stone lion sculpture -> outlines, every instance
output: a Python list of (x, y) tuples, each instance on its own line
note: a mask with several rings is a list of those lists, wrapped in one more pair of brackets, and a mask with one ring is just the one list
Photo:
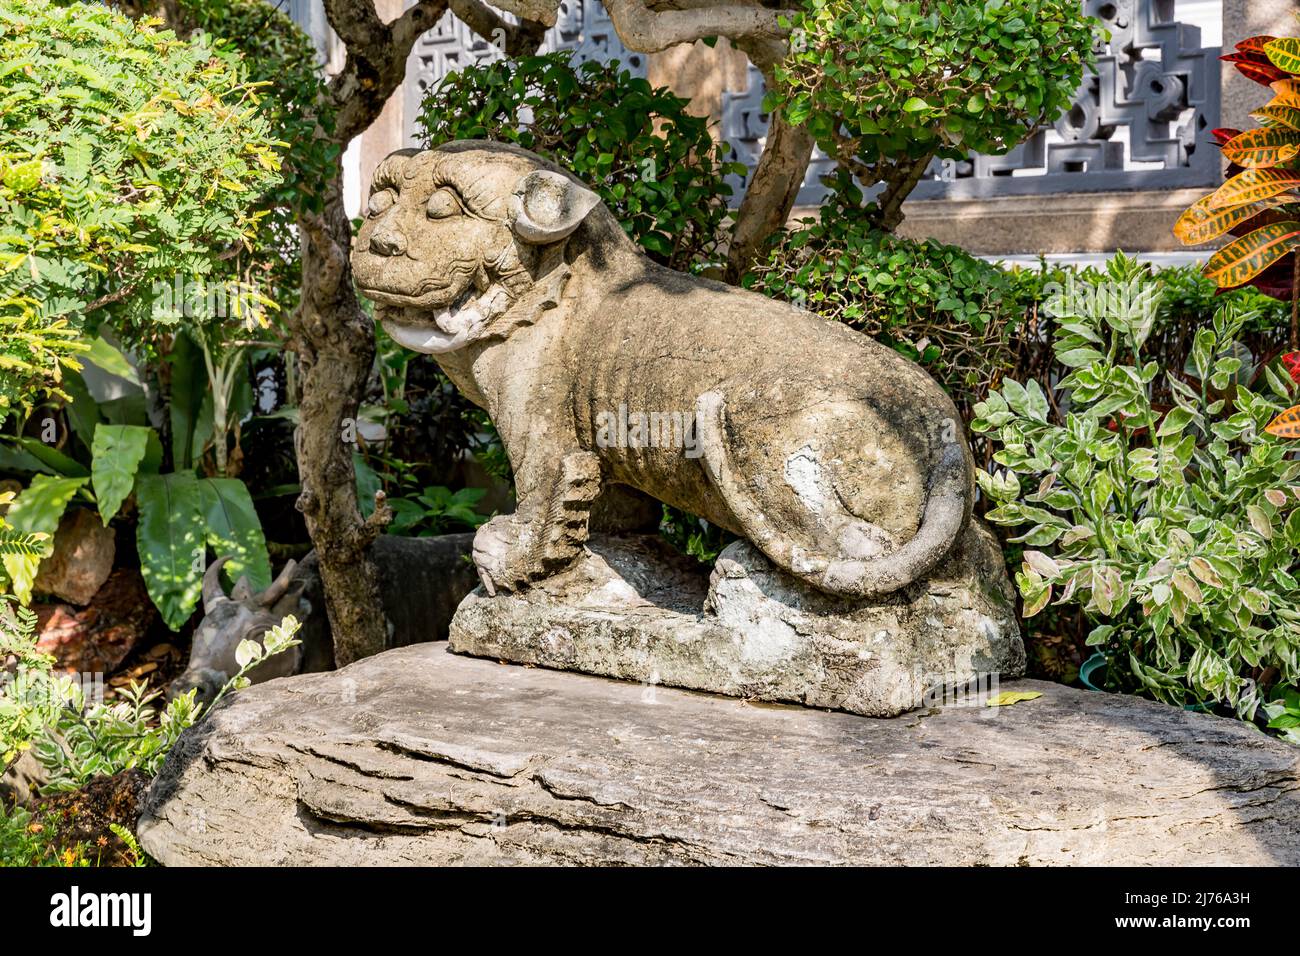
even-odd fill
[[(582, 553), (593, 503), (603, 488), (622, 484), (749, 539), (779, 568), (829, 594), (852, 599), (877, 598), (923, 577), (947, 555), (970, 519), (974, 468), (951, 400), (921, 369), (895, 352), (840, 324), (758, 294), (669, 270), (643, 256), (596, 194), (571, 175), (528, 151), (504, 144), (460, 140), (431, 150), (395, 152), (377, 168), (352, 261), (358, 285), (395, 342), (432, 355), (465, 396), (491, 413), (514, 470), (519, 507), (514, 514), (495, 517), (477, 532), (473, 556), (486, 591), (516, 591), (569, 567)], [(645, 422), (674, 423), (670, 440), (646, 440)]]

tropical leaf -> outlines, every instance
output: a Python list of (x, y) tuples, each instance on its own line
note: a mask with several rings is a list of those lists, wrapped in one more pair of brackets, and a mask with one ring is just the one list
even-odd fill
[(1223, 146), (1223, 153), (1229, 160), (1249, 169), (1278, 166), (1288, 162), (1300, 153), (1300, 134), (1288, 128), (1266, 127), (1243, 132)]
[(1235, 53), (1219, 57), (1223, 61), (1232, 63), (1241, 74), (1258, 83), (1265, 86), (1270, 86), (1275, 82), (1289, 78), (1288, 74), (1257, 53)]
[(148, 592), (169, 628), (177, 630), (188, 620), (199, 600), (206, 555), (203, 499), (199, 483), (192, 471), (162, 475), (139, 474), (137, 478), (136, 492), (140, 515), (137, 531), (137, 547)]
[(1289, 408), (1277, 415), (1265, 428), (1266, 432), (1278, 437), (1291, 439), (1300, 438), (1300, 404)]
[(1220, 147), (1232, 139), (1239, 135), (1242, 131), (1237, 128), (1216, 128), (1211, 131), (1211, 134)]
[(264, 590), (272, 582), (271, 568), (262, 527), (247, 488), (241, 480), (232, 478), (210, 478), (199, 481), (206, 524), (206, 540), (218, 557), (230, 556), (227, 568), (233, 579), (245, 574), (256, 591)]
[(1273, 82), (1270, 86), (1275, 95), (1275, 99), (1271, 101), (1269, 105), (1300, 105), (1300, 79), (1294, 78), (1289, 78)]
[(155, 433), (148, 427), (100, 423), (95, 430), (92, 448), (92, 462), (91, 475), (100, 515), (105, 527), (109, 524), (134, 486), (136, 475), (149, 447), (149, 437)]
[(25, 437), (18, 439), (18, 443), (33, 457), (40, 461), (50, 471), (69, 477), (85, 477), (89, 475), (89, 470), (79, 462), (50, 445), (35, 438)]
[(1248, 169), (1223, 184), (1212, 196), (1209, 205), (1211, 209), (1221, 209), (1260, 201), (1287, 193), (1300, 185), (1300, 172), (1280, 169)]
[(1271, 104), (1249, 114), (1254, 118), (1266, 126), (1275, 128), (1282, 127), (1293, 130), (1300, 130), (1300, 105)]
[(1300, 38), (1294, 37), (1284, 37), (1269, 41), (1263, 45), (1263, 51), (1272, 65), (1292, 75), (1300, 74)]
[(134, 368), (124, 354), (101, 336), (93, 339), (83, 357), (92, 364), (112, 375), (122, 378), (139, 387), (141, 383)]
[(1266, 45), (1277, 38), (1270, 35), (1260, 35), (1246, 38), (1234, 45), (1236, 50), (1243, 53), (1264, 53)]
[(1173, 233), (1184, 244), (1193, 245), (1205, 243), (1228, 232), (1238, 225), (1254, 218), (1260, 213), (1282, 204), (1282, 200), (1276, 198), (1255, 203), (1216, 210), (1210, 207), (1211, 195), (1203, 198), (1186, 210), (1175, 224)]
[(172, 440), (172, 468), (179, 471), (192, 468), (201, 456), (212, 435), (211, 394), (202, 350), (187, 333), (180, 333), (175, 336), (168, 361), (171, 365), (171, 400), (169, 405)]
[(1223, 247), (1214, 254), (1204, 268), (1204, 274), (1220, 288), (1230, 288), (1242, 285), (1300, 246), (1300, 222), (1289, 220), (1268, 225)]
[(32, 585), (41, 560), (53, 551), (53, 536), (71, 499), (88, 479), (84, 477), (54, 477), (39, 474), (34, 476), (29, 486), (14, 499), (5, 518), (8, 525), (16, 532), (43, 534), (50, 536), (36, 554), (7, 554), (3, 556), (3, 564), (10, 577), (12, 590), (22, 603), (30, 601)]

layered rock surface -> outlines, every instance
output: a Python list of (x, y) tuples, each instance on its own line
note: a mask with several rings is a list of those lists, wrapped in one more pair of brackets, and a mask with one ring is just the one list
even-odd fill
[(1038, 699), (1003, 707), (961, 706), (923, 710), (888, 720), (695, 693), (458, 656), (432, 644), (393, 650), (337, 671), (278, 680), (243, 691), (181, 739), (148, 795), (139, 831), (145, 850), (165, 864), (949, 864), (953, 865), (1206, 864), (1300, 864), (1300, 752), (1238, 723), (1126, 697), (1025, 680), (1001, 687), (1042, 692)]

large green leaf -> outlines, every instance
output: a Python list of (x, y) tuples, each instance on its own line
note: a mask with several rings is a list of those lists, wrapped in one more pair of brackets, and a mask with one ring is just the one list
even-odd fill
[(108, 342), (101, 336), (90, 341), (89, 350), (82, 356), (88, 361), (107, 373), (120, 377), (138, 386), (140, 382), (135, 370), (120, 349)]
[(137, 545), (144, 578), (151, 598), (161, 613), (164, 621), (172, 630), (178, 630), (190, 617), (200, 597), (202, 575), (205, 565), (205, 538), (203, 498), (199, 483), (191, 471), (164, 475), (138, 474), (136, 492), (140, 515), (137, 531)]
[(245, 574), (255, 590), (265, 589), (271, 583), (271, 568), (262, 527), (247, 488), (241, 480), (230, 478), (210, 478), (199, 481), (203, 500), (207, 531), (206, 538), (218, 557), (230, 556), (227, 569), (233, 580)]
[(173, 470), (179, 471), (193, 468), (212, 431), (210, 390), (202, 350), (188, 334), (180, 333), (175, 336), (172, 351), (168, 358), (171, 368), (171, 400), (169, 405), (171, 426)]
[(64, 406), (73, 432), (86, 449), (90, 449), (95, 429), (101, 417), (98, 405), (90, 393), (80, 373), (74, 373), (66, 376), (62, 386), (72, 400)]
[(79, 462), (50, 445), (35, 438), (24, 437), (18, 439), (19, 444), (33, 457), (39, 460), (50, 470), (58, 474), (69, 477), (85, 477), (89, 475), (89, 470)]
[(137, 474), (149, 448), (149, 438), (155, 433), (147, 427), (100, 423), (94, 433), (92, 449), (92, 480), (102, 521), (106, 527), (131, 491)]
[(55, 477), (39, 474), (34, 476), (29, 486), (14, 499), (6, 516), (6, 523), (16, 531), (49, 535), (39, 556), (17, 555), (4, 555), (3, 563), (12, 583), (13, 593), (24, 603), (30, 600), (32, 584), (41, 560), (53, 551), (53, 536), (70, 500), (87, 481), (86, 477)]

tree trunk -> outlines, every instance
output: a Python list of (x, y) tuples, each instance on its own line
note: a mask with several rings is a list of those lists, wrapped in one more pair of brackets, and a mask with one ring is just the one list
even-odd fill
[(353, 459), (360, 402), (374, 357), (373, 323), (356, 298), (349, 262), (351, 226), (343, 207), (341, 164), (328, 186), (324, 215), (304, 219), (301, 224), (303, 234), (302, 301), (290, 320), (292, 344), (299, 358), (301, 398), (295, 444), (302, 490), (297, 502), (317, 551), (335, 649), (336, 665), (341, 666), (385, 649), (386, 631), (377, 572), (368, 548), (391, 516), (380, 494), (372, 518), (363, 520), (357, 504)]
[[(785, 113), (776, 110), (767, 131), (767, 141), (736, 215), (736, 224), (732, 229), (731, 245), (727, 252), (727, 282), (739, 282), (754, 262), (767, 239), (788, 220), (813, 155), (813, 137), (805, 126), (792, 126), (785, 119)], [(769, 89), (776, 83), (772, 65), (784, 55), (784, 47), (773, 49), (767, 44), (737, 43), (761, 71)]]
[(737, 283), (749, 269), (768, 238), (785, 224), (793, 207), (808, 167), (814, 143), (806, 127), (788, 125), (781, 111), (773, 114), (765, 146), (737, 215), (728, 252), (727, 281)]
[(885, 189), (878, 200), (877, 223), (883, 231), (894, 233), (904, 218), (902, 207), (906, 199), (920, 181), (935, 155), (932, 150), (922, 157), (908, 161), (902, 161), (892, 169), (885, 181)]

